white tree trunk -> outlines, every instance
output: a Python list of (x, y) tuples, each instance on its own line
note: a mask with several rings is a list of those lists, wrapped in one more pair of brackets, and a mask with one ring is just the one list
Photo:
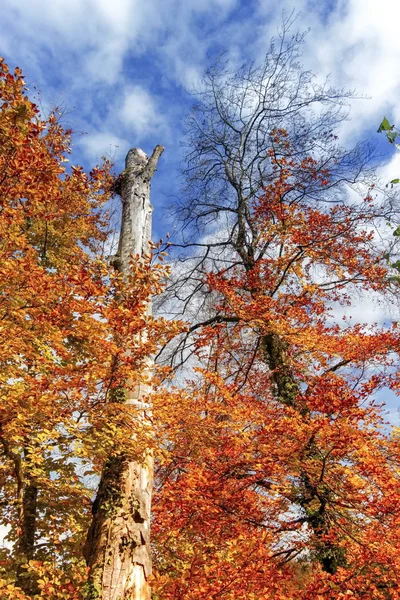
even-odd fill
[[(150, 539), (150, 518), (153, 477), (153, 458), (150, 450), (140, 462), (130, 460), (129, 457), (111, 457), (104, 468), (93, 510), (93, 517), (85, 545), (84, 552), (90, 571), (87, 596), (89, 600), (150, 600), (150, 587), (148, 581), (151, 570)], [(164, 149), (158, 145), (149, 159), (141, 149), (133, 149), (128, 152), (121, 184), (122, 210), (121, 230), (118, 252), (114, 263), (124, 276), (128, 275), (132, 256), (144, 257), (148, 251), (151, 238), (151, 225), (152, 207), (150, 201), (150, 183), (159, 159)], [(142, 399), (150, 393), (148, 386), (141, 385), (132, 391), (128, 391), (126, 402), (136, 407), (137, 419), (146, 419), (150, 408)], [(150, 357), (147, 369), (152, 367)]]

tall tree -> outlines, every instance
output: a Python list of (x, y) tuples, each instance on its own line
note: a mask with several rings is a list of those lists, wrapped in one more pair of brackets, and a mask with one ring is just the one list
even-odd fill
[[(379, 433), (379, 417), (370, 407), (361, 409), (361, 402), (373, 402), (373, 391), (390, 379), (391, 352), (398, 350), (397, 334), (379, 330), (369, 333), (358, 326), (331, 325), (330, 305), (345, 304), (357, 290), (387, 292), (387, 267), (382, 249), (374, 242), (373, 229), (385, 218), (395, 218), (398, 202), (392, 190), (379, 200), (368, 185), (372, 150), (366, 143), (347, 151), (339, 146), (335, 128), (347, 115), (344, 92), (318, 85), (299, 63), (302, 36), (287, 37), (286, 23), (278, 44), (273, 43), (262, 67), (244, 68), (235, 74), (220, 66), (208, 72), (188, 125), (187, 186), (176, 212), (182, 219), (184, 238), (175, 245), (185, 248), (165, 299), (164, 309), (188, 319), (188, 331), (160, 356), (178, 367), (193, 359), (205, 369), (203, 386), (196, 393), (198, 426), (175, 430), (176, 455), (160, 471), (160, 527), (157, 531), (161, 571), (168, 581), (160, 597), (271, 597), (285, 581), (280, 597), (337, 597), (352, 575), (358, 580), (360, 598), (372, 593), (381, 578), (386, 579), (376, 597), (395, 597), (397, 580), (382, 574), (393, 567), (393, 540), (389, 541), (381, 555), (373, 549), (393, 518), (379, 512), (381, 493), (397, 516), (390, 494), (398, 493), (397, 456)], [(287, 574), (312, 564), (311, 587)], [(177, 560), (176, 570), (166, 576), (170, 562), (163, 558), (163, 543)], [(182, 500), (167, 519), (164, 504), (177, 494)], [(183, 544), (170, 539), (168, 526), (175, 523)], [(379, 360), (385, 377), (371, 371)], [(208, 526), (202, 535), (200, 521), (206, 513)], [(180, 403), (196, 412), (189, 398)], [(362, 195), (349, 194), (349, 187), (363, 191)], [(361, 562), (359, 548), (368, 548)], [(382, 528), (365, 525), (382, 521)], [(181, 412), (180, 423), (190, 418)], [(373, 472), (379, 472), (380, 481), (374, 480)], [(370, 466), (375, 451), (377, 463)]]
[[(348, 304), (350, 293), (387, 290), (390, 271), (383, 254), (374, 244), (370, 195), (361, 202), (358, 213), (343, 203), (311, 208), (306, 197), (293, 204), (287, 191), (303, 186), (291, 172), (329, 179), (329, 173), (318, 174), (311, 159), (296, 166), (296, 159), (279, 158), (275, 177), (251, 203), (250, 218), (259, 233), (258, 244), (266, 250), (247, 271), (239, 262), (217, 272), (203, 270), (204, 283), (216, 300), (217, 315), (194, 327), (196, 355), (204, 365), (199, 382), (189, 391), (176, 392), (174, 425), (160, 432), (169, 451), (158, 469), (160, 492), (157, 496), (154, 538), (157, 548), (160, 598), (317, 598), (338, 598), (340, 593), (359, 597), (395, 598), (398, 592), (397, 557), (400, 482), (397, 443), (382, 432), (382, 416), (374, 405), (374, 393), (386, 385), (398, 387), (398, 328), (366, 327), (354, 323), (335, 324), (331, 306)], [(287, 135), (283, 131), (275, 134), (287, 148)], [(161, 405), (159, 411), (172, 410)]]
[[(57, 111), (44, 120), (30, 100), (19, 68), (12, 75), (2, 60), (0, 64), (0, 297), (1, 325), (0, 376), (2, 401), (0, 413), (0, 521), (14, 547), (1, 549), (0, 594), (2, 598), (77, 598), (93, 594), (94, 568), (88, 583), (82, 548), (91, 518), (93, 478), (100, 474), (106, 462), (129, 456), (139, 460), (135, 468), (143, 484), (145, 467), (139, 466), (144, 455), (151, 476), (150, 446), (154, 443), (141, 407), (124, 402), (123, 388), (130, 388), (130, 398), (139, 398), (149, 381), (149, 358), (168, 329), (163, 321), (149, 315), (149, 298), (160, 290), (164, 269), (151, 264), (151, 251), (138, 262), (134, 255), (144, 255), (150, 232), (150, 204), (146, 204), (147, 212), (135, 211), (129, 194), (148, 196), (149, 183), (161, 148), (157, 148), (149, 162), (141, 151), (129, 153), (129, 161), (146, 163), (139, 188), (140, 175), (130, 163), (122, 181), (124, 204), (124, 228), (120, 244), (120, 260), (112, 267), (103, 254), (110, 227), (104, 205), (120, 182), (115, 182), (107, 162), (87, 175), (80, 166), (66, 167), (71, 135), (61, 127)], [(132, 519), (136, 529), (131, 538), (148, 548), (148, 535), (142, 518), (149, 505), (144, 506), (145, 491), (138, 491)], [(101, 501), (104, 479), (94, 508), (95, 518), (106, 508)], [(88, 544), (86, 550), (90, 565), (96, 549)], [(141, 232), (142, 239), (131, 237), (134, 226)], [(96, 544), (93, 526), (89, 538)], [(149, 563), (142, 549), (140, 559)], [(139, 220), (146, 215), (147, 224)]]
[[(2, 60), (0, 73), (1, 197), (0, 227), (1, 231), (1, 309), (2, 313), (1, 374), (2, 399), (1, 420), (2, 467), (2, 524), (10, 529), (9, 537), (14, 543), (13, 561), (18, 585), (28, 592), (36, 585), (21, 567), (38, 555), (47, 556), (63, 536), (66, 555), (72, 550), (74, 537), (82, 526), (80, 503), (88, 504), (88, 495), (69, 463), (74, 429), (79, 429), (71, 415), (83, 411), (96, 390), (94, 381), (103, 373), (107, 359), (100, 358), (103, 350), (108, 354), (106, 328), (95, 318), (105, 290), (101, 282), (105, 269), (91, 253), (100, 256), (107, 231), (102, 206), (109, 196), (105, 190), (110, 187), (109, 165), (93, 171), (89, 177), (77, 166), (67, 173), (64, 165), (69, 148), (69, 134), (62, 129), (54, 112), (46, 121), (40, 118), (37, 107), (28, 100), (21, 73), (17, 68), (12, 76)], [(69, 503), (71, 509), (66, 519), (62, 517), (60, 503), (54, 511), (49, 500), (53, 495)]]
[[(145, 447), (140, 456), (132, 456), (117, 446), (106, 461), (93, 509), (93, 518), (85, 546), (85, 554), (90, 570), (88, 597), (109, 600), (129, 599), (136, 600), (150, 600), (149, 576), (151, 572), (150, 541), (150, 515), (153, 478), (153, 461), (151, 449)], [(149, 253), (151, 238), (151, 225), (150, 182), (163, 149), (158, 145), (149, 159), (142, 150), (132, 149), (127, 155), (126, 168), (122, 175), (120, 186), (122, 205), (121, 231), (117, 255), (113, 259), (113, 263), (125, 279), (131, 277), (132, 257), (142, 262)], [(141, 421), (144, 426), (150, 421), (149, 386), (139, 382), (127, 380), (124, 386), (114, 391), (114, 402), (122, 402), (132, 408), (132, 418)], [(119, 334), (117, 343), (122, 351), (129, 353), (124, 337)]]

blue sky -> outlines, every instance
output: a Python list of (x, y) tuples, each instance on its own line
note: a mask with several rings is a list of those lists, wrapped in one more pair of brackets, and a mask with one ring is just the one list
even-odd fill
[[(0, 50), (11, 67), (20, 66), (33, 96), (39, 89), (41, 103), (45, 111), (58, 104), (65, 111), (64, 124), (75, 129), (73, 160), (88, 169), (104, 155), (109, 155), (115, 162), (117, 171), (122, 170), (124, 157), (130, 147), (139, 146), (149, 153), (157, 143), (167, 147), (153, 181), (152, 200), (154, 207), (154, 238), (163, 237), (172, 224), (166, 222), (163, 212), (173, 195), (179, 193), (179, 170), (183, 122), (193, 100), (188, 93), (199, 81), (206, 67), (221, 50), (225, 50), (232, 65), (240, 67), (246, 61), (261, 61), (268, 47), (271, 36), (277, 34), (283, 11), (288, 14), (294, 9), (299, 15), (292, 31), (310, 29), (304, 48), (303, 63), (321, 79), (329, 75), (332, 85), (355, 90), (359, 96), (369, 97), (352, 102), (350, 120), (341, 125), (340, 138), (346, 144), (351, 145), (360, 139), (368, 138), (381, 144), (383, 151), (389, 151), (384, 138), (375, 132), (384, 114), (392, 122), (400, 124), (400, 0), (3, 0), (0, 30)], [(369, 323), (384, 320), (386, 308), (368, 300), (351, 312)], [(381, 173), (384, 182), (400, 176), (400, 151), (388, 157)]]
[[(130, 147), (139, 146), (149, 153), (158, 142), (166, 147), (154, 182), (152, 199), (155, 206), (155, 238), (165, 234), (164, 206), (168, 205), (170, 196), (179, 191), (178, 170), (181, 156), (182, 124), (193, 100), (186, 92), (194, 87), (214, 55), (225, 49), (232, 64), (239, 66), (246, 61), (262, 59), (271, 38), (278, 30), (283, 10), (288, 14), (294, 9), (299, 15), (293, 30), (310, 30), (304, 49), (304, 65), (323, 78), (329, 74), (333, 84), (347, 87), (371, 98), (354, 102), (350, 121), (342, 127), (341, 136), (344, 142), (353, 143), (356, 139), (373, 136), (384, 113), (391, 121), (400, 122), (400, 38), (398, 34), (400, 3), (396, 0), (231, 0), (3, 0), (0, 33), (0, 50), (11, 67), (19, 65), (23, 70), (32, 93), (39, 89), (44, 110), (58, 104), (65, 110), (64, 123), (75, 130), (73, 159), (89, 169), (104, 153), (115, 159), (117, 171), (121, 169), (123, 158)], [(392, 178), (400, 173), (400, 160), (396, 156), (384, 172), (384, 176)]]

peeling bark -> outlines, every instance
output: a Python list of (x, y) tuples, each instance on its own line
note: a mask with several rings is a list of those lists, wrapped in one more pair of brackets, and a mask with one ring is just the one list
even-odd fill
[[(84, 555), (90, 570), (86, 596), (90, 600), (150, 600), (150, 589), (148, 579), (151, 572), (151, 562), (149, 536), (152, 485), (153, 481), (153, 458), (150, 451), (139, 461), (134, 461), (126, 456), (111, 456), (104, 467), (96, 499), (93, 505), (93, 517), (84, 549)], [(120, 189), (122, 200), (122, 212), (121, 231), (117, 256), (113, 260), (114, 265), (125, 277), (129, 272), (129, 262), (132, 256), (144, 257), (148, 250), (148, 244), (151, 238), (151, 223), (152, 207), (150, 201), (150, 183), (163, 149), (158, 145), (149, 159), (141, 149), (131, 149), (126, 158), (126, 168), (122, 175)], [(149, 392), (148, 386), (139, 386), (134, 390), (126, 393), (126, 402), (135, 406), (138, 411), (138, 418), (145, 419), (144, 410), (150, 408), (142, 402), (143, 396)]]

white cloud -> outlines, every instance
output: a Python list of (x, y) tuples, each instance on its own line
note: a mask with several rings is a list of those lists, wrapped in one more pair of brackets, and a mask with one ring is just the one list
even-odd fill
[[(382, 116), (386, 112), (400, 122), (400, 41), (398, 25), (400, 21), (400, 3), (396, 0), (337, 0), (329, 13), (328, 8), (331, 2), (318, 2), (318, 6), (313, 0), (299, 0), (296, 4), (296, 8), (302, 11), (294, 27), (305, 30), (310, 26), (311, 30), (306, 38), (307, 42), (304, 48), (304, 61), (307, 67), (321, 76), (329, 75), (333, 85), (353, 90), (359, 95), (363, 95), (371, 99), (352, 102), (351, 121), (344, 123), (341, 134), (350, 141), (356, 137), (365, 137), (365, 129), (372, 126), (376, 130)], [(279, 7), (280, 12), (285, 5), (288, 13), (293, 7), (293, 0), (285, 0)], [(279, 18), (277, 10), (275, 16)]]
[(108, 132), (90, 134), (82, 137), (78, 142), (88, 159), (92, 162), (99, 162), (102, 156), (110, 158), (113, 162), (121, 158), (124, 158), (130, 147), (129, 142), (126, 140), (118, 137), (108, 131)]
[(332, 307), (333, 322), (341, 324), (345, 327), (348, 322), (352, 324), (363, 324), (369, 326), (378, 325), (382, 325), (386, 322), (390, 322), (395, 309), (399, 308), (394, 304), (389, 304), (388, 300), (383, 301), (382, 295), (371, 292), (365, 292), (362, 294), (353, 294), (351, 301), (351, 305), (347, 306), (336, 304)]
[(400, 178), (400, 151), (396, 151), (392, 156), (389, 162), (379, 169), (379, 174), (381, 179), (385, 182), (389, 182), (394, 179)]
[[(73, 112), (70, 120), (74, 130), (97, 133), (77, 144), (91, 160), (110, 148), (120, 138), (131, 140), (129, 146), (141, 143), (153, 145), (153, 140), (144, 139), (161, 135), (164, 139), (154, 141), (163, 143), (176, 123), (180, 126), (182, 114), (172, 97), (182, 85), (191, 89), (204, 70), (208, 50), (220, 33), (225, 35), (223, 27), (224, 20), (236, 6), (239, 0), (200, 0), (194, 3), (177, 0), (153, 0), (149, 2), (132, 0), (70, 0), (67, 4), (61, 0), (32, 0), (22, 3), (18, 0), (4, 0), (2, 30), (0, 34), (0, 45), (7, 53), (7, 59), (12, 67), (17, 64), (23, 68), (30, 87), (36, 86), (42, 91), (45, 106), (62, 105)], [(215, 31), (202, 36), (201, 23), (209, 23)], [(106, 145), (102, 132), (113, 132)], [(145, 67), (138, 61), (148, 61), (149, 65)], [(146, 68), (146, 82), (142, 80)]]
[(106, 39), (100, 47), (96, 47), (88, 51), (84, 58), (84, 65), (83, 69), (90, 81), (95, 81), (110, 85), (114, 84), (118, 79), (122, 70), (124, 52), (127, 48), (122, 39)]
[[(54, 0), (3, 0), (3, 28), (0, 43), (12, 65), (19, 64), (27, 74), (27, 80), (42, 89), (46, 105), (57, 103), (60, 95), (68, 109), (75, 106), (80, 119), (73, 126), (83, 131), (110, 132), (117, 138), (129, 139), (133, 145), (147, 137), (157, 135), (176, 139), (182, 120), (182, 112), (175, 95), (180, 87), (194, 88), (209, 61), (208, 54), (226, 47), (233, 65), (240, 66), (246, 59), (261, 58), (267, 49), (271, 35), (277, 34), (283, 9), (287, 16), (293, 9), (293, 0), (282, 0), (278, 3), (257, 0), (255, 9), (246, 11), (238, 0), (199, 0), (193, 3), (182, 0), (153, 0), (149, 3), (138, 0)], [(302, 11), (291, 31), (311, 29), (304, 46), (303, 64), (322, 76), (330, 73), (333, 85), (351, 87), (373, 99), (354, 102), (350, 121), (341, 125), (342, 140), (350, 144), (375, 132), (383, 115), (400, 124), (400, 39), (397, 32), (400, 19), (400, 1), (394, 0), (295, 0), (295, 11)], [(79, 145), (94, 157), (96, 143), (87, 141)], [(136, 63), (144, 60), (146, 67)], [(111, 136), (109, 144), (115, 144)]]
[[(155, 0), (148, 2), (136, 0), (71, 0), (66, 4), (61, 0), (32, 0), (22, 3), (18, 0), (5, 0), (3, 10), (13, 25), (8, 32), (3, 32), (4, 47), (26, 55), (38, 53), (43, 46), (62, 62), (68, 62), (68, 54), (75, 52), (74, 70), (76, 78), (89, 76), (92, 82), (99, 80), (114, 83), (122, 71), (124, 58), (127, 52), (142, 54), (166, 43), (165, 36), (176, 42), (181, 58), (188, 60), (187, 46), (190, 43), (192, 53), (196, 49), (195, 55), (204, 55), (203, 50), (207, 49), (207, 40), (197, 35), (194, 20), (197, 15), (207, 15), (216, 23), (220, 22), (234, 7), (238, 0), (201, 0), (192, 3), (179, 0)], [(13, 35), (14, 26), (18, 31), (18, 36)], [(171, 67), (175, 59), (171, 56)], [(68, 68), (69, 64), (64, 64), (64, 68)]]
[(122, 105), (118, 114), (120, 120), (126, 127), (130, 127), (136, 135), (138, 139), (144, 138), (154, 131), (160, 133), (165, 129), (166, 125), (161, 112), (161, 108), (157, 104), (155, 98), (146, 89), (141, 86), (132, 86), (126, 90)]

